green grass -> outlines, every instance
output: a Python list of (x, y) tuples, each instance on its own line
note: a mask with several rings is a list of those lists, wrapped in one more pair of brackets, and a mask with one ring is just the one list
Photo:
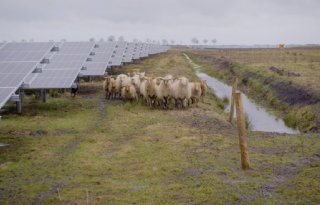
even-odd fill
[[(182, 111), (151, 109), (140, 102), (127, 103), (117, 100), (104, 102), (100, 81), (81, 85), (83, 90), (77, 98), (72, 99), (66, 94), (58, 98), (49, 98), (46, 104), (27, 99), (24, 104), (24, 113), (20, 116), (13, 113), (5, 114), (0, 126), (0, 141), (11, 145), (5, 148), (0, 148), (0, 204), (86, 204), (87, 196), (90, 204), (259, 204), (277, 203), (282, 204), (308, 203), (316, 205), (319, 201), (319, 156), (320, 141), (318, 135), (285, 135), (256, 132), (249, 132), (249, 155), (252, 169), (245, 172), (241, 169), (237, 131), (226, 121), (227, 117), (214, 95), (206, 96), (205, 102)], [(121, 68), (125, 73), (133, 68), (151, 67), (146, 71), (155, 75), (161, 75), (169, 73), (184, 74), (190, 78), (196, 79), (192, 69), (181, 53), (176, 50), (168, 53), (155, 56)], [(263, 194), (263, 190), (270, 185), (274, 186), (271, 196)], [(61, 200), (57, 194), (58, 188)]]
[[(290, 85), (300, 91), (288, 91), (289, 94), (297, 93), (295, 97), (298, 97), (299, 92), (309, 93), (304, 97), (306, 101), (312, 97), (320, 99), (320, 92), (318, 80), (320, 76), (320, 62), (320, 49), (313, 49), (301, 48), (299, 49), (284, 49), (287, 51), (276, 49), (225, 49), (197, 50), (185, 50), (194, 62), (202, 66), (202, 70), (208, 74), (217, 78), (229, 84), (232, 83), (234, 76), (239, 76), (239, 88), (256, 101), (264, 106), (269, 108), (271, 112), (280, 117), (285, 119), (286, 124), (291, 127), (298, 129), (303, 132), (313, 132), (319, 130), (320, 124), (320, 103), (315, 102), (311, 104), (302, 101), (294, 104), (285, 100), (280, 96), (285, 96), (285, 88), (279, 96), (278, 87), (272, 87), (272, 85), (286, 86)], [(269, 69), (272, 65), (288, 72), (300, 73), (300, 77), (289, 77), (285, 75), (279, 75), (273, 72)], [(295, 62), (290, 53), (299, 53), (302, 57)], [(231, 62), (232, 66), (222, 66), (220, 61)], [(312, 61), (314, 66), (311, 68), (307, 65)], [(294, 98), (287, 95), (289, 99)]]

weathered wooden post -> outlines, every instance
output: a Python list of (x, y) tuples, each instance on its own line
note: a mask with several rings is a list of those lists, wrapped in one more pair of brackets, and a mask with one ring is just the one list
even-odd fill
[(245, 116), (243, 110), (243, 106), (241, 98), (241, 93), (238, 91), (236, 91), (234, 95), (236, 108), (237, 119), (237, 123), (239, 139), (240, 151), (241, 155), (241, 159), (242, 169), (246, 170), (250, 168), (250, 165), (248, 153), (247, 133), (245, 122)]
[(235, 77), (233, 82), (232, 91), (231, 97), (230, 110), (229, 122), (232, 124), (233, 124), (234, 112), (234, 95), (237, 89), (238, 79), (238, 77)]

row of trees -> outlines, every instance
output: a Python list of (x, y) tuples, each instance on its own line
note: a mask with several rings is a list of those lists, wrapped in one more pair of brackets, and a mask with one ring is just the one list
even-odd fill
[[(114, 35), (110, 35), (107, 39), (107, 41), (111, 42), (116, 41), (116, 37)], [(123, 36), (120, 36), (118, 39), (118, 41), (124, 41), (125, 40)], [(105, 41), (104, 38), (100, 38), (99, 42), (100, 41), (102, 42)], [(88, 39), (91, 41), (95, 41), (95, 38), (91, 37), (93, 38)]]
[[(175, 41), (174, 40), (170, 40), (170, 43), (168, 40), (164, 39), (163, 38), (162, 43), (163, 45), (167, 45), (172, 44), (170, 45), (175, 45)], [(191, 43), (195, 45), (200, 44), (200, 40), (197, 39), (199, 38), (194, 37), (191, 39)], [(204, 39), (202, 40), (203, 44), (208, 44), (209, 42), (209, 40), (208, 39)], [(216, 39), (212, 39), (211, 42), (213, 44), (214, 44), (218, 41)], [(183, 44), (181, 40), (178, 44)]]
[[(163, 45), (167, 45), (172, 44), (170, 45), (175, 45), (176, 42), (174, 40), (170, 40), (170, 42), (166, 39), (162, 39), (162, 43)], [(195, 45), (196, 45), (200, 44), (200, 40), (197, 39), (199, 38), (194, 37), (191, 39), (191, 43)], [(145, 42), (148, 43), (160, 44), (160, 41), (150, 40), (152, 39), (146, 39)], [(107, 41), (114, 42), (112, 41), (116, 41), (116, 37), (114, 35), (110, 35), (107, 39)], [(202, 40), (203, 44), (208, 44), (209, 42), (209, 40), (208, 39), (204, 39)], [(118, 39), (118, 41), (123, 41), (125, 40), (123, 36), (120, 36)], [(212, 39), (210, 42), (213, 44), (214, 44), (218, 41), (216, 39)], [(133, 42), (142, 42), (137, 39), (133, 39)], [(95, 41), (95, 38), (91, 37), (93, 38), (90, 38), (90, 41)], [(102, 37), (99, 41), (105, 41)], [(178, 44), (183, 44), (181, 40)]]
[[(195, 37), (194, 36), (191, 40), (191, 43), (196, 45), (200, 43), (200, 41)], [(209, 40), (208, 39), (204, 39), (201, 41), (205, 44), (208, 44)], [(214, 44), (218, 41), (216, 39), (212, 39), (211, 42), (213, 44)]]

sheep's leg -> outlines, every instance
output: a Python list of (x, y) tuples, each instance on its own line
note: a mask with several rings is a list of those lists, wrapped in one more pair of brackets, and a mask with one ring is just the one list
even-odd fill
[(147, 106), (151, 107), (151, 100), (148, 96), (147, 101)]
[(178, 99), (174, 99), (175, 101), (175, 106), (178, 110), (179, 107), (178, 106)]
[(179, 105), (178, 103), (179, 109), (180, 111), (183, 107), (183, 103), (182, 99), (179, 99)]
[(166, 109), (167, 105), (166, 101), (166, 97), (163, 97), (162, 101), (162, 105), (163, 109)]

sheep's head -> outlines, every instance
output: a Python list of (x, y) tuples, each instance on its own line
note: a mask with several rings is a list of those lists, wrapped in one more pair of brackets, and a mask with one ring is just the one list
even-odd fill
[(121, 74), (120, 77), (121, 84), (127, 77), (127, 76), (123, 74)]
[(147, 77), (143, 76), (139, 78), (143, 81), (150, 82), (151, 82), (152, 78), (151, 77)]
[(160, 85), (161, 81), (161, 78), (155, 78), (155, 83), (156, 85)]
[(139, 76), (135, 75), (135, 76), (131, 78), (131, 83), (136, 86), (137, 85), (139, 84), (140, 78)]
[(111, 76), (108, 76), (103, 78), (105, 79), (107, 83), (111, 83), (110, 82), (112, 78)]
[(179, 77), (180, 84), (184, 86), (188, 85), (189, 81), (187, 78), (183, 77), (181, 77), (180, 79)]
[(169, 82), (172, 82), (172, 79), (168, 78), (161, 78), (162, 81), (165, 86), (169, 85)]
[(136, 81), (134, 77), (133, 79), (132, 77), (131, 82), (133, 85), (136, 85)]
[(115, 80), (111, 80), (110, 85), (111, 83), (111, 89), (115, 90), (116, 88), (116, 81)]
[(123, 88), (125, 93), (129, 93), (130, 91), (130, 85), (124, 85), (126, 86), (122, 86), (121, 88), (122, 90)]

